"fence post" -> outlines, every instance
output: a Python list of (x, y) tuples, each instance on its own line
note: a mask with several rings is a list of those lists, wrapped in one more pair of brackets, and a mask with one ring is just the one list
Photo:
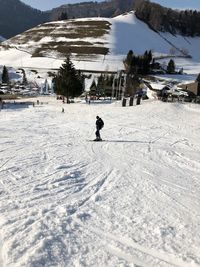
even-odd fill
[(122, 107), (125, 107), (126, 105), (126, 100), (127, 99), (123, 98), (122, 103)]
[(131, 98), (130, 96), (129, 105), (129, 106), (133, 106), (133, 99), (134, 101), (133, 95)]

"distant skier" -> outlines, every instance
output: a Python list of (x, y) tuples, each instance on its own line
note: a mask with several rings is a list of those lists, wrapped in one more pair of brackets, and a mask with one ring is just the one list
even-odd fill
[(137, 98), (136, 105), (140, 105), (143, 94), (143, 90), (140, 88), (137, 92)]
[(96, 133), (96, 139), (93, 141), (102, 141), (100, 134), (100, 130), (103, 128), (104, 124), (103, 120), (98, 116), (96, 116), (96, 130), (95, 135)]
[(167, 89), (165, 86), (162, 91), (162, 100), (163, 102), (167, 102), (169, 94)]
[(0, 112), (2, 108), (3, 106), (3, 102), (1, 97), (0, 100)]

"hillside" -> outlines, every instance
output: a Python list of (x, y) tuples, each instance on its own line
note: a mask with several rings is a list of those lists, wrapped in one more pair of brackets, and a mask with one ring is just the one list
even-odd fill
[(63, 15), (69, 19), (73, 18), (94, 17), (105, 17), (109, 18), (117, 16), (129, 11), (134, 10), (136, 11), (136, 16), (142, 20), (146, 23), (153, 29), (157, 31), (168, 32), (175, 34), (180, 34), (186, 36), (200, 36), (200, 12), (193, 10), (189, 10), (189, 5), (187, 10), (173, 10), (173, 9), (164, 7), (151, 1), (143, 0), (111, 0), (98, 3), (96, 2), (87, 2), (76, 4), (64, 5), (52, 10), (51, 15), (51, 19), (55, 20), (59, 19)]
[(64, 14), (66, 18), (70, 19), (74, 18), (97, 17), (112, 17), (123, 13), (127, 11), (133, 10), (133, 7), (135, 0), (115, 0), (100, 2), (101, 3), (93, 2), (87, 2), (75, 4), (70, 4), (59, 7), (54, 9), (47, 12), (42, 12), (38, 10), (34, 9), (18, 0), (0, 0), (0, 7), (1, 5), (0, 14), (0, 34), (8, 38), (12, 37), (24, 31), (44, 22), (51, 21), (59, 20), (62, 16)]
[(63, 18), (65, 19), (101, 17), (111, 18), (133, 10), (136, 10), (136, 16), (147, 24), (156, 31), (169, 32), (173, 34), (180, 34), (186, 36), (200, 36), (200, 12), (187, 10), (185, 11), (181, 11), (173, 10), (169, 8), (165, 8), (160, 5), (144, 0), (112, 0), (100, 2), (84, 2), (80, 3), (63, 5), (57, 8), (52, 9), (47, 12), (42, 12), (24, 4), (19, 0), (0, 0), (0, 34), (6, 38), (12, 37), (24, 31), (44, 22), (59, 20)]
[[(200, 227), (199, 222), (200, 208), (200, 143), (199, 136), (200, 122), (199, 118), (200, 112), (198, 104), (165, 103), (157, 101), (143, 101), (141, 106), (123, 108), (115, 103), (111, 104), (79, 103), (67, 105), (53, 98), (36, 98), (31, 101), (39, 100), (44, 105), (27, 106), (14, 104), (1, 112), (0, 167), (1, 176), (0, 189), (0, 266), (19, 266), (40, 267), (44, 266), (65, 267), (79, 266), (106, 267), (200, 267)], [(102, 131), (103, 142), (88, 142), (87, 139), (93, 139), (95, 135), (95, 118), (97, 114), (104, 119), (105, 125)], [(66, 113), (60, 113), (63, 106)]]
[(68, 53), (70, 52), (79, 56), (92, 55), (90, 54), (96, 55), (101, 54), (105, 55), (108, 53), (109, 45), (106, 46), (107, 41), (105, 36), (109, 35), (110, 29), (110, 23), (105, 19), (98, 18), (96, 19), (83, 19), (60, 21), (52, 22), (40, 25), (34, 28), (12, 38), (5, 42), (4, 41), (4, 46), (15, 47), (19, 50), (22, 50), (31, 53), (31, 57), (41, 57), (54, 55), (55, 57), (62, 58)]
[(47, 12), (42, 12), (38, 10), (34, 9), (29, 6), (26, 5), (19, 0), (0, 0), (0, 35), (4, 36), (5, 38), (9, 38), (15, 35), (33, 27), (39, 24), (49, 20), (49, 13)]
[(143, 54), (145, 50), (152, 50), (155, 56), (166, 56), (170, 54), (173, 47), (174, 52), (173, 56), (185, 56), (181, 51), (186, 51), (193, 57), (187, 61), (196, 64), (196, 71), (198, 71), (198, 63), (200, 60), (200, 55), (197, 50), (200, 44), (200, 37), (190, 37), (186, 38), (182, 36), (153, 31), (143, 22), (137, 19), (133, 11), (129, 13), (111, 19), (103, 18), (97, 18), (69, 20), (52, 22), (43, 24), (14, 37), (2, 43), (0, 52), (1, 60), (1, 64), (10, 65), (17, 67), (54, 68), (58, 68), (68, 52), (72, 53), (72, 58), (75, 64), (78, 69), (106, 71), (104, 70), (116, 71), (123, 68), (122, 60), (131, 48), (137, 54)]

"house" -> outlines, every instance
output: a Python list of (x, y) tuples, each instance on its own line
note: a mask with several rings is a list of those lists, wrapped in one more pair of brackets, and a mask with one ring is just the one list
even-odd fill
[(92, 76), (88, 78), (85, 78), (84, 84), (85, 82), (85, 89), (84, 87), (85, 94), (96, 95), (97, 93), (97, 85), (98, 81), (97, 77), (94, 76), (94, 75), (90, 75)]
[(89, 94), (95, 96), (96, 96), (98, 92), (97, 85), (95, 81), (96, 80), (93, 80), (91, 85), (90, 86)]
[(181, 87), (183, 89), (188, 91), (194, 94), (196, 95), (194, 96), (200, 96), (200, 83), (198, 82), (192, 82), (194, 83), (185, 84), (178, 86)]

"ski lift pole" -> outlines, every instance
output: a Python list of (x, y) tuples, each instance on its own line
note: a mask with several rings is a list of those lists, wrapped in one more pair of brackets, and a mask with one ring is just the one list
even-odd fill
[(116, 79), (116, 75), (114, 75), (113, 80), (112, 89), (112, 91), (111, 102), (113, 98), (114, 99), (115, 83)]
[(117, 76), (117, 87), (116, 98), (118, 101), (119, 94), (120, 80), (120, 71), (118, 71)]
[(126, 86), (126, 77), (127, 77), (125, 73), (124, 78), (124, 84), (122, 88), (122, 100), (124, 98)]
[(122, 98), (122, 94), (121, 91), (122, 93), (122, 88), (121, 84), (122, 80), (122, 76), (120, 74), (119, 87), (119, 100), (123, 99)]

